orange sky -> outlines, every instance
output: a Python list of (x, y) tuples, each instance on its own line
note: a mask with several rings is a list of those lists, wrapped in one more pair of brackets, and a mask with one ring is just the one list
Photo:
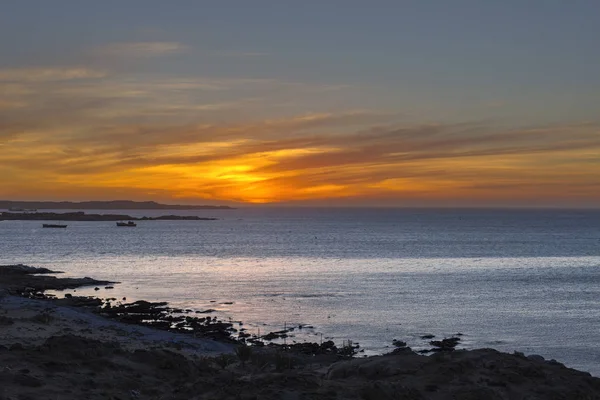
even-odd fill
[(88, 109), (68, 106), (77, 103), (78, 95), (70, 94), (66, 105), (29, 111), (27, 95), (22, 98), (23, 105), (4, 105), (2, 110), (13, 109), (21, 119), (5, 121), (0, 146), (0, 173), (1, 197), (6, 199), (41, 200), (128, 199), (191, 203), (282, 203), (352, 205), (550, 205), (594, 206), (600, 199), (600, 129), (595, 123), (498, 129), (486, 123), (404, 123), (394, 114), (365, 111), (307, 114), (271, 120), (247, 120), (234, 123), (186, 124), (137, 124), (127, 121), (119, 122), (107, 115), (123, 109)]
[[(55, 67), (25, 67), (0, 69), (0, 199), (25, 200), (95, 200), (126, 199), (199, 204), (275, 203), (280, 204), (418, 206), (468, 205), (483, 206), (522, 205), (596, 207), (600, 204), (600, 124), (593, 122), (508, 123), (500, 119), (456, 117), (447, 118), (432, 112), (430, 117), (393, 108), (352, 108), (348, 96), (368, 96), (368, 92), (320, 83), (306, 83), (273, 79), (231, 79), (142, 73), (144, 63), (127, 64), (130, 70), (115, 68), (115, 62)], [(153, 56), (169, 56), (178, 46), (132, 46), (137, 53), (151, 51)], [(122, 47), (103, 47), (103, 60), (124, 58)]]

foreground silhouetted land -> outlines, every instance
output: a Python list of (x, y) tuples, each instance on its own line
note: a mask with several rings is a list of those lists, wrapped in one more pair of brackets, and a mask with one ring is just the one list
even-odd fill
[(136, 217), (120, 214), (87, 214), (83, 212), (57, 213), (51, 212), (2, 212), (0, 215), (0, 220), (19, 220), (42, 221), (121, 221), (125, 220), (138, 221), (175, 220), (193, 220), (197, 221), (202, 220), (216, 220), (217, 218), (190, 216), (167, 215), (155, 217)]
[(16, 201), (0, 200), (0, 209), (49, 209), (92, 210), (172, 210), (191, 210), (214, 209), (233, 209), (232, 207), (224, 206), (202, 205), (178, 205), (162, 204), (151, 201), (141, 202), (126, 200), (104, 201), (71, 202), (35, 201)]
[[(44, 289), (61, 289), (75, 285), (108, 285), (112, 283), (83, 278), (79, 283), (49, 276), (52, 271), (17, 265), (0, 267), (0, 399), (329, 399), (361, 399), (365, 400), (414, 399), (600, 399), (600, 379), (537, 356), (501, 353), (492, 349), (456, 350), (451, 346), (430, 356), (420, 355), (401, 345), (392, 354), (354, 359), (328, 346), (314, 344), (296, 347), (268, 345), (248, 347), (239, 342), (211, 340), (216, 329), (231, 329), (214, 318), (185, 314), (185, 310), (168, 314), (165, 303), (139, 302), (107, 306), (107, 300), (66, 295), (59, 299), (42, 293)], [(163, 323), (173, 317), (171, 325), (156, 329), (139, 323), (154, 319)], [(180, 327), (185, 323), (191, 330), (189, 335)]]

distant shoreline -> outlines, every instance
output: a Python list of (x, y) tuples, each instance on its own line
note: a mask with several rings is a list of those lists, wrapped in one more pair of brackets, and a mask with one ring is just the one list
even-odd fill
[(236, 208), (227, 206), (203, 205), (185, 205), (163, 204), (152, 201), (140, 202), (126, 200), (104, 201), (91, 201), (77, 202), (63, 201), (59, 202), (51, 201), (18, 201), (0, 200), (0, 209), (17, 211), (38, 210), (48, 209), (55, 210), (59, 209), (80, 210), (206, 210), (231, 210)]
[(155, 217), (134, 217), (129, 215), (113, 214), (88, 214), (81, 212), (60, 213), (48, 212), (0, 212), (0, 220), (14, 220), (37, 221), (124, 221), (122, 220), (136, 221), (179, 220), (208, 221), (217, 220), (217, 218), (208, 217), (188, 216), (166, 215)]

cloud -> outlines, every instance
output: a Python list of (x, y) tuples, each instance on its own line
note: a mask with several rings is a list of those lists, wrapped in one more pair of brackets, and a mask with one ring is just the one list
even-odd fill
[(21, 108), (26, 107), (26, 103), (18, 101), (13, 101), (0, 99), (0, 110), (3, 109), (10, 109)]
[[(145, 193), (158, 193), (162, 196), (256, 202), (316, 201), (320, 199), (342, 199), (346, 202), (403, 199), (430, 201), (490, 201), (494, 199), (533, 199), (537, 195), (560, 199), (568, 197), (560, 188), (569, 188), (575, 201), (600, 200), (597, 178), (600, 174), (600, 127), (596, 122), (505, 128), (488, 121), (406, 123), (403, 113), (364, 109), (344, 110), (315, 106), (328, 86), (266, 79), (120, 74), (79, 66), (59, 68), (0, 69), (0, 185), (13, 193), (32, 193), (25, 186), (36, 186), (42, 198), (52, 187), (66, 193), (133, 193), (141, 199)], [(294, 101), (306, 95), (300, 113), (282, 112), (278, 107), (281, 100)]]
[(176, 42), (126, 42), (122, 43), (114, 43), (99, 47), (93, 50), (93, 54), (101, 56), (130, 58), (147, 57), (153, 57), (164, 56), (182, 53), (189, 49), (188, 45)]
[(249, 58), (256, 57), (265, 57), (269, 55), (269, 53), (262, 52), (240, 51), (220, 51), (215, 53), (215, 55), (223, 57), (233, 57), (244, 58), (251, 57)]
[(49, 68), (37, 67), (39, 68), (24, 68), (0, 69), (0, 82), (54, 82), (89, 79), (96, 79), (106, 77), (107, 72), (83, 67)]
[[(164, 127), (118, 126), (81, 137), (63, 137), (41, 140), (47, 145), (33, 148), (14, 146), (0, 156), (0, 163), (31, 171), (53, 171), (62, 183), (84, 186), (89, 181), (110, 188), (136, 187), (141, 190), (169, 190), (175, 196), (259, 202), (320, 199), (325, 198), (389, 198), (394, 193), (401, 197), (451, 197), (457, 194), (482, 197), (482, 188), (488, 187), (500, 196), (509, 192), (521, 197), (535, 190), (546, 190), (559, 183), (582, 188), (577, 192), (590, 197), (600, 170), (597, 156), (600, 145), (599, 126), (592, 124), (561, 125), (509, 130), (501, 130), (479, 123), (445, 124), (427, 124), (407, 126), (383, 126), (349, 132), (316, 134), (320, 127), (331, 126), (342, 129), (351, 122), (372, 121), (377, 114), (363, 111), (331, 114), (302, 115), (285, 119), (260, 121), (235, 125), (197, 125)], [(561, 160), (561, 170), (548, 173), (558, 156)]]

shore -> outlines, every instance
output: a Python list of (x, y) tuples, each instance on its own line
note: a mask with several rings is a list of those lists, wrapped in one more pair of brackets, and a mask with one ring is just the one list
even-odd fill
[[(0, 399), (289, 399), (600, 399), (600, 379), (566, 367), (554, 360), (546, 361), (541, 357), (501, 353), (491, 349), (454, 350), (453, 340), (438, 344), (436, 352), (428, 356), (415, 353), (398, 341), (396, 350), (388, 355), (351, 358), (341, 349), (316, 344), (296, 346), (260, 345), (266, 341), (256, 342), (254, 346), (243, 345), (244, 331), (234, 332), (228, 324), (209, 317), (205, 310), (171, 310), (163, 303), (112, 301), (110, 306), (98, 299), (67, 296), (59, 299), (46, 296), (43, 291), (88, 286), (110, 286), (118, 283), (85, 278), (59, 278), (49, 275), (52, 271), (22, 266), (0, 266)], [(161, 329), (152, 328), (149, 320), (156, 321)]]

